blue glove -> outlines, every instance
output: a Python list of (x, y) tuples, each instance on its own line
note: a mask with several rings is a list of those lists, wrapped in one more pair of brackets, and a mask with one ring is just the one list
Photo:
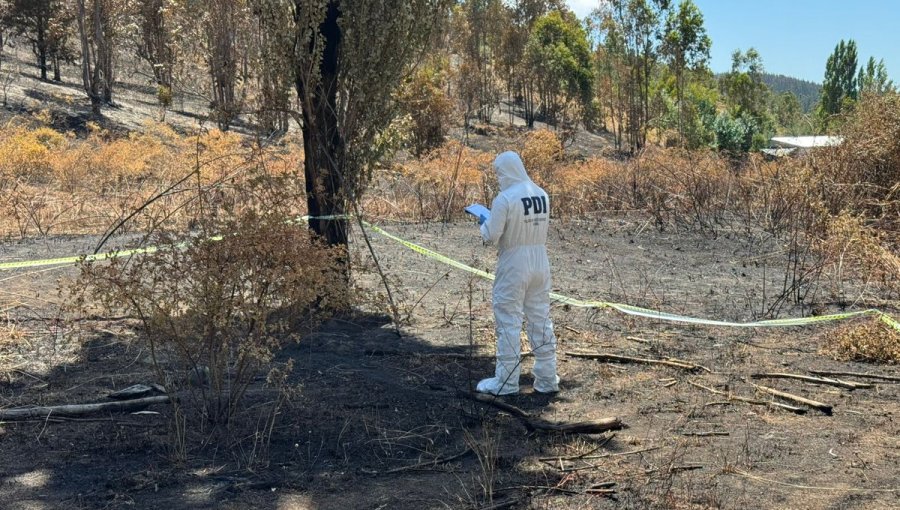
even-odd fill
[(487, 217), (485, 215), (481, 214), (478, 218), (478, 224), (481, 225), (487, 220)]

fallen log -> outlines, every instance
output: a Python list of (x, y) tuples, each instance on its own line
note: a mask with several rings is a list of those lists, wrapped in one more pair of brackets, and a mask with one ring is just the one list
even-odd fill
[(872, 388), (874, 385), (867, 383), (861, 383), (821, 377), (815, 377), (795, 374), (783, 373), (756, 373), (751, 375), (751, 378), (757, 379), (768, 378), (773, 378), (792, 379), (814, 384), (819, 384), (833, 386), (852, 390), (859, 389)]
[(42, 406), (6, 409), (0, 410), (0, 421), (9, 421), (40, 418), (45, 419), (52, 416), (57, 417), (75, 417), (103, 413), (139, 411), (151, 405), (169, 402), (169, 396), (162, 395), (130, 400), (98, 403), (78, 404), (51, 406)]
[(808, 411), (806, 409), (777, 402), (760, 400), (731, 394), (714, 389), (691, 381), (686, 381), (691, 385), (717, 395), (724, 396), (730, 401), (737, 401), (755, 405), (761, 405), (790, 411), (799, 414), (804, 414)]
[(458, 390), (457, 394), (462, 397), (500, 409), (507, 412), (519, 420), (530, 431), (536, 431), (560, 433), (571, 433), (596, 434), (626, 428), (618, 417), (607, 418), (591, 421), (564, 423), (553, 423), (535, 417), (517, 407), (499, 400), (495, 396)]
[(811, 374), (823, 376), (843, 376), (872, 379), (895, 382), (900, 382), (900, 377), (853, 372), (833, 371), (808, 370)]
[(606, 353), (587, 353), (565, 352), (567, 356), (604, 361), (627, 363), (633, 363), (666, 366), (691, 371), (703, 369), (704, 368), (684, 361), (668, 360), (662, 360), (643, 358), (632, 357)]
[(753, 386), (762, 391), (779, 397), (788, 400), (798, 403), (803, 404), (821, 411), (822, 412), (827, 415), (832, 415), (833, 406), (828, 404), (809, 399), (761, 385), (752, 384)]

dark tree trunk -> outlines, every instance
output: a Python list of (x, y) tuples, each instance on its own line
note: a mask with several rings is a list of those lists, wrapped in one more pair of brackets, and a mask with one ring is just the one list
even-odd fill
[(46, 26), (46, 22), (44, 16), (37, 16), (37, 39), (38, 63), (40, 70), (40, 77), (42, 81), (47, 81), (47, 55)]
[(60, 60), (58, 54), (54, 53), (52, 58), (53, 62), (54, 76), (53, 80), (57, 82), (61, 82)]
[[(342, 35), (338, 21), (341, 15), (339, 1), (331, 0), (328, 5), (326, 16), (319, 29), (324, 40), (324, 51), (319, 65), (320, 79), (310, 88), (304, 76), (299, 77), (296, 85), (301, 104), (303, 122), (302, 129), (305, 153), (304, 164), (308, 211), (310, 216), (340, 216), (347, 213), (348, 198), (343, 185), (343, 158), (344, 142), (339, 131), (337, 97), (339, 66), (339, 51)], [(309, 222), (310, 228), (330, 245), (346, 246), (348, 238), (348, 221), (344, 219), (314, 219)]]

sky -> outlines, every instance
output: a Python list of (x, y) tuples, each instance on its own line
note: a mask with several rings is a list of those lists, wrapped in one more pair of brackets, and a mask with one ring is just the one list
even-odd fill
[[(900, 82), (900, 0), (693, 0), (703, 14), (706, 29), (712, 41), (710, 67), (716, 73), (730, 70), (732, 52), (736, 49), (745, 50), (753, 46), (759, 52), (767, 72), (795, 77), (819, 83), (823, 81), (827, 58), (841, 39), (856, 40), (860, 64), (865, 63), (870, 56), (884, 60), (888, 73), (895, 83)], [(602, 0), (567, 0), (571, 9), (582, 18), (599, 5)]]

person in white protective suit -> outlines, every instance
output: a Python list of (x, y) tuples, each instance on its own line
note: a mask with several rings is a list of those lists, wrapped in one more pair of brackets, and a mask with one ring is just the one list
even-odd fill
[(524, 316), (527, 334), (535, 360), (533, 371), (535, 392), (550, 393), (558, 391), (559, 379), (557, 373), (556, 340), (549, 314), (551, 279), (546, 244), (550, 213), (550, 201), (547, 193), (529, 178), (519, 155), (514, 152), (505, 152), (496, 157), (493, 165), (497, 174), (501, 191), (492, 203), (490, 217), (480, 215), (479, 222), (484, 241), (497, 243), (499, 256), (492, 296), (497, 335), (496, 369), (494, 377), (479, 381), (476, 391), (497, 395), (518, 393), (521, 363), (520, 348), (520, 336)]

